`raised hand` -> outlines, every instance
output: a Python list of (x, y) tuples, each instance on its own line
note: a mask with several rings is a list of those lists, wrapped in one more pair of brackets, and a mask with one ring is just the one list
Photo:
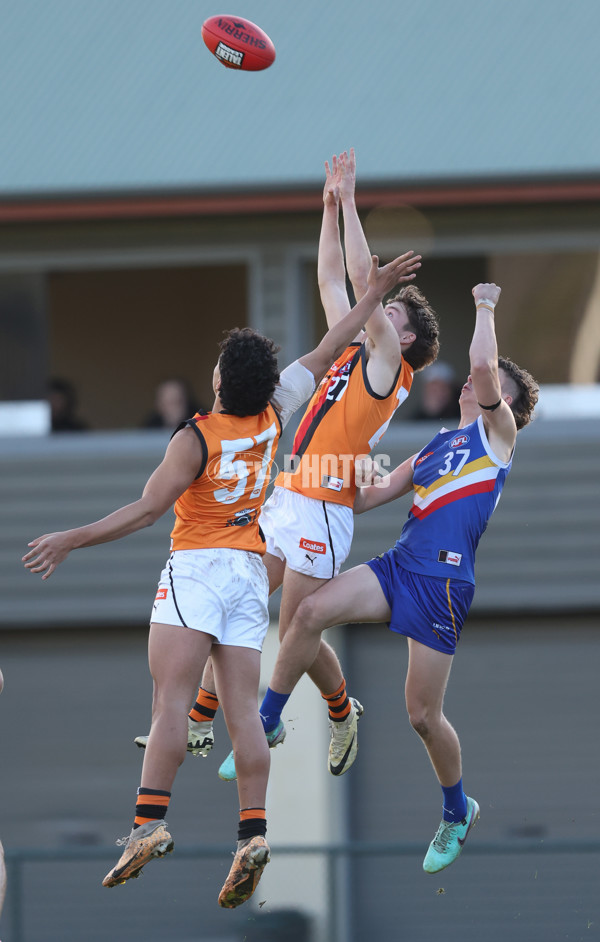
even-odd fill
[(365, 487), (374, 484), (378, 484), (384, 480), (389, 484), (389, 475), (384, 476), (385, 472), (380, 467), (376, 461), (368, 455), (358, 456), (355, 462), (355, 483), (357, 487)]
[(340, 195), (342, 202), (348, 202), (354, 199), (356, 180), (356, 164), (354, 148), (350, 148), (350, 152), (343, 152), (338, 159), (339, 185)]
[(500, 287), (493, 283), (481, 283), (472, 288), (472, 292), (476, 305), (483, 301), (489, 301), (495, 306), (499, 299), (501, 291)]
[(337, 157), (335, 154), (332, 158), (331, 166), (327, 160), (325, 166), (326, 179), (323, 194), (323, 199), (325, 204), (338, 204), (340, 197), (339, 189), (340, 179), (340, 165)]
[(372, 255), (372, 263), (368, 278), (368, 284), (382, 298), (398, 284), (409, 282), (415, 278), (416, 271), (421, 267), (421, 257), (410, 250), (379, 269), (379, 260), (376, 255)]

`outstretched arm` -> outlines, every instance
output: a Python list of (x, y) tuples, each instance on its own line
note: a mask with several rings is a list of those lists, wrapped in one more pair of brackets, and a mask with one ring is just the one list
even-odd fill
[[(351, 148), (349, 153), (344, 152), (338, 159), (339, 189), (344, 221), (344, 241), (348, 271), (356, 298), (360, 299), (365, 294), (369, 265), (370, 253), (355, 202), (356, 164), (354, 149)], [(384, 311), (383, 307), (380, 303), (374, 309), (364, 328), (371, 344), (371, 351), (369, 369), (369, 378), (374, 390), (380, 394), (387, 394), (400, 363), (402, 351), (399, 335)], [(419, 262), (415, 269), (420, 267), (420, 255), (414, 260)]]
[(170, 442), (162, 462), (150, 477), (139, 500), (120, 508), (101, 520), (78, 528), (44, 535), (32, 540), (28, 545), (32, 549), (22, 558), (26, 568), (33, 573), (43, 573), (42, 579), (46, 580), (73, 549), (87, 547), (120, 539), (138, 530), (151, 525), (165, 512), (192, 482), (197, 475), (201, 461), (200, 444), (192, 429), (183, 429)]
[(312, 372), (317, 383), (322, 378), (335, 360), (343, 351), (356, 335), (361, 325), (367, 320), (376, 306), (381, 304), (381, 299), (400, 281), (405, 281), (415, 276), (411, 273), (418, 264), (411, 250), (379, 269), (377, 256), (373, 256), (369, 275), (367, 292), (349, 313), (334, 325), (327, 333), (316, 349), (300, 358), (299, 362)]
[(516, 439), (516, 425), (509, 403), (511, 399), (510, 394), (502, 390), (498, 368), (498, 353), (495, 329), (495, 308), (500, 296), (501, 289), (493, 283), (483, 283), (474, 287), (472, 291), (476, 307), (476, 316), (475, 327), (469, 351), (471, 380), (478, 404), (482, 409), (482, 418), (490, 444), (499, 457), (507, 460), (511, 453)]
[(331, 168), (328, 162), (325, 163), (326, 179), (323, 195), (324, 204), (318, 254), (318, 281), (321, 300), (326, 316), (328, 327), (332, 326), (348, 313), (350, 306), (346, 285), (346, 273), (339, 227), (339, 171), (337, 157), (333, 156)]
[(358, 213), (355, 200), (356, 172), (355, 152), (352, 147), (348, 153), (344, 152), (340, 157), (337, 168), (339, 180), (338, 184), (344, 223), (344, 241), (346, 256), (346, 263), (356, 300), (361, 300), (367, 289), (367, 280), (370, 268), (371, 254)]
[(353, 509), (355, 516), (403, 496), (412, 490), (413, 474), (412, 462), (415, 456), (413, 455), (398, 466), (388, 475), (378, 475), (378, 469), (373, 467), (372, 483), (357, 488)]

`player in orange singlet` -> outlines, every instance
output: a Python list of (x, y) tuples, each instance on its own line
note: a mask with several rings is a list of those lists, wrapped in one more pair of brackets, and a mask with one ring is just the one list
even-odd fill
[(374, 257), (366, 297), (328, 332), (317, 348), (279, 374), (273, 342), (249, 329), (233, 330), (222, 344), (214, 379), (215, 402), (211, 413), (198, 413), (175, 430), (162, 462), (152, 474), (138, 500), (89, 525), (35, 538), (23, 560), (26, 568), (46, 580), (71, 550), (116, 540), (153, 523), (175, 503), (175, 525), (172, 532), (172, 550), (158, 586), (150, 625), (149, 662), (154, 684), (152, 725), (144, 760), (133, 825), (118, 862), (102, 883), (110, 888), (138, 875), (144, 864), (171, 851), (175, 845), (164, 821), (176, 772), (185, 756), (187, 713), (210, 652), (226, 718), (238, 758), (240, 814), (237, 849), (230, 872), (219, 896), (219, 905), (233, 909), (251, 896), (269, 859), (265, 806), (270, 754), (257, 709), (261, 646), (268, 626), (268, 576), (263, 561), (265, 546), (258, 519), (281, 429), (384, 296), (400, 280), (410, 279), (419, 259), (410, 252), (380, 270)]
[[(356, 459), (369, 453), (384, 434), (396, 409), (408, 397), (414, 372), (433, 362), (439, 350), (437, 317), (422, 294), (413, 285), (406, 285), (384, 306), (378, 306), (352, 344), (338, 357), (312, 397), (295, 436), (292, 458), (293, 469), (278, 476), (274, 491), (261, 512), (261, 526), (265, 534), (271, 591), (283, 584), (278, 634), (282, 639), (300, 601), (338, 573), (349, 552), (353, 533), (354, 467)], [(353, 151), (326, 165), (323, 219), (319, 246), (318, 273), (321, 297), (330, 329), (350, 310), (339, 224), (340, 204), (344, 214), (346, 259), (356, 298), (364, 296), (371, 257), (354, 202), (355, 164)], [(356, 726), (363, 707), (347, 695), (345, 681), (335, 651), (322, 640), (318, 656), (308, 672), (327, 703), (331, 735), (328, 762), (329, 771), (336, 776), (348, 771), (355, 758), (357, 749)], [(214, 679), (207, 669), (189, 720), (188, 750), (206, 756), (213, 743), (212, 722), (218, 703)], [(269, 688), (259, 711), (271, 748), (286, 738), (279, 704)], [(236, 779), (235, 748), (220, 766), (219, 776), (227, 781)], [(135, 741), (143, 746), (145, 736)]]

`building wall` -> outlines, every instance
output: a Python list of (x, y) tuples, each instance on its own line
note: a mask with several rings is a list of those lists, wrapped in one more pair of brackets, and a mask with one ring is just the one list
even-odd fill
[[(40, 397), (48, 376), (59, 373), (73, 379), (80, 392), (81, 409), (93, 429), (136, 427), (147, 412), (156, 382), (165, 375), (186, 372), (203, 401), (210, 400), (210, 376), (222, 330), (247, 323), (272, 337), (281, 347), (281, 363), (287, 363), (316, 344), (326, 326), (315, 281), (320, 214), (305, 213), (111, 223), (0, 226), (0, 363), (3, 367), (0, 394), (5, 399)], [(548, 206), (441, 207), (402, 212), (363, 211), (363, 220), (372, 249), (385, 261), (412, 246), (425, 260), (417, 281), (440, 315), (442, 355), (462, 377), (468, 367), (467, 353), (472, 323), (471, 287), (480, 280), (495, 280), (504, 288), (497, 319), (500, 349), (529, 369), (541, 383), (597, 382), (600, 374), (600, 295), (597, 260), (600, 243), (600, 208), (596, 206)], [(420, 377), (406, 410), (416, 407)]]
[(191, 383), (202, 406), (210, 410), (213, 401), (212, 374), (218, 355), (218, 345), (227, 329), (247, 326), (249, 305), (246, 268), (242, 265), (219, 265), (59, 272), (48, 274), (48, 314), (50, 341), (47, 368), (52, 376), (68, 377), (78, 389), (81, 413), (95, 429), (139, 428), (153, 408), (155, 387), (164, 379), (183, 376)]
[[(129, 831), (142, 757), (131, 740), (148, 729), (151, 691), (144, 626), (3, 633), (1, 663), (7, 685), (0, 701), (2, 819), (0, 833), (5, 849), (79, 850), (87, 859), (26, 864), (22, 874), (23, 942), (61, 942), (67, 937), (98, 942), (146, 939), (150, 942), (240, 942), (256, 936), (284, 942), (290, 934), (268, 935), (269, 921), (285, 908), (310, 916), (313, 929), (307, 942), (363, 942), (367, 938), (405, 938), (425, 942), (443, 931), (449, 942), (516, 939), (535, 942), (583, 936), (599, 918), (596, 855), (570, 851), (576, 842), (593, 842), (597, 821), (596, 715), (593, 702), (599, 641), (597, 618), (470, 618), (463, 632), (446, 696), (446, 709), (462, 740), (465, 788), (480, 802), (482, 819), (470, 837), (460, 862), (436, 878), (422, 873), (421, 861), (441, 815), (441, 794), (422, 746), (407, 722), (403, 701), (406, 643), (382, 626), (356, 626), (328, 635), (346, 668), (350, 692), (363, 702), (357, 761), (348, 774), (336, 780), (325, 771), (328, 734), (325, 707), (306, 679), (283, 711), (289, 736), (273, 753), (269, 797), (269, 839), (275, 849), (254, 900), (232, 914), (219, 909), (215, 900), (230, 863), (238, 808), (236, 787), (218, 779), (216, 769), (231, 747), (220, 715), (216, 724), (216, 746), (207, 759), (188, 757), (178, 773), (168, 818), (176, 843), (174, 855), (148, 865), (140, 879), (108, 893), (99, 884), (120, 853), (112, 841)], [(279, 846), (329, 844), (342, 839), (405, 846), (404, 855), (361, 857), (346, 870), (338, 863), (338, 894), (331, 894), (323, 857), (277, 854)], [(2, 938), (12, 938), (11, 899), (16, 887), (9, 871), (8, 897), (0, 927)], [(274, 625), (264, 659), (262, 685), (267, 683), (276, 646)], [(544, 842), (564, 845), (564, 853), (543, 854)], [(188, 856), (203, 849), (214, 856)], [(330, 927), (343, 926), (336, 938)]]
[[(122, 540), (74, 553), (46, 583), (30, 575), (19, 562), (28, 541), (38, 534), (82, 525), (138, 498), (148, 477), (162, 458), (170, 433), (141, 431), (61, 435), (45, 439), (4, 439), (0, 460), (0, 627), (35, 626), (137, 624), (144, 621), (168, 550), (173, 517), (169, 511), (153, 526)], [(600, 504), (597, 499), (597, 483), (600, 472), (597, 419), (561, 420), (541, 419), (519, 433), (513, 468), (479, 550), (477, 564), (478, 587), (474, 602), (476, 612), (590, 611), (600, 609), (600, 585), (597, 574)], [(357, 517), (352, 548), (345, 567), (357, 564), (391, 546), (398, 537), (410, 506), (408, 497)], [(376, 450), (383, 467), (391, 468), (423, 447), (438, 431), (439, 424), (403, 421), (399, 413)], [(289, 447), (293, 426), (287, 432), (276, 459), (280, 464)]]
[[(467, 619), (457, 651), (445, 699), (445, 713), (461, 737), (464, 790), (481, 804), (481, 820), (470, 835), (461, 859), (447, 870), (432, 876), (422, 872), (422, 859), (442, 816), (442, 794), (423, 746), (407, 721), (403, 692), (407, 661), (406, 640), (377, 625), (351, 629), (347, 661), (351, 689), (367, 706), (359, 725), (360, 749), (349, 778), (351, 834), (358, 840), (383, 843), (398, 840), (414, 847), (414, 852), (394, 859), (383, 855), (362, 858), (351, 866), (349, 921), (353, 928), (346, 942), (361, 942), (366, 938), (404, 938), (421, 942), (443, 935), (452, 940), (499, 942), (509, 939), (537, 942), (582, 937), (600, 916), (596, 887), (598, 863), (575, 844), (587, 845), (597, 826), (597, 784), (600, 766), (597, 749), (589, 747), (597, 738), (597, 716), (593, 702), (600, 645), (598, 614), (591, 618), (551, 617)], [(555, 846), (554, 854), (543, 853), (546, 844)]]
[[(541, 382), (564, 383), (595, 383), (600, 381), (600, 303), (596, 286), (599, 264), (598, 251), (559, 253), (555, 252), (495, 255), (489, 259), (489, 278), (504, 287), (498, 313), (498, 334), (500, 350), (518, 350), (518, 358)], [(579, 353), (580, 345), (585, 345), (589, 354), (584, 360)]]

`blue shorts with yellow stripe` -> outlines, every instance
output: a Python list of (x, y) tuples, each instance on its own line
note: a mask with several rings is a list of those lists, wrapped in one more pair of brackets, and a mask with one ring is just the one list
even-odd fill
[(426, 646), (450, 655), (455, 653), (461, 630), (468, 613), (474, 594), (474, 585), (468, 582), (449, 578), (423, 575), (406, 570), (398, 561), (396, 551), (393, 547), (387, 552), (367, 562), (377, 577), (391, 611), (390, 629), (415, 640)]

